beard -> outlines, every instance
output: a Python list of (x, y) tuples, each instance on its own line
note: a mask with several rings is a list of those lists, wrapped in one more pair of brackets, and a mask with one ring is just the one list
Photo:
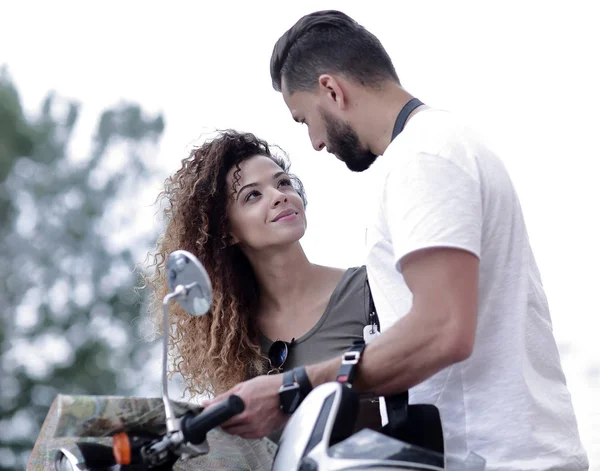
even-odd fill
[(321, 111), (322, 116), (326, 126), (327, 138), (329, 144), (328, 151), (336, 156), (345, 163), (348, 169), (355, 172), (361, 172), (369, 168), (378, 156), (361, 146), (358, 136), (354, 129), (347, 123), (338, 120), (328, 113)]

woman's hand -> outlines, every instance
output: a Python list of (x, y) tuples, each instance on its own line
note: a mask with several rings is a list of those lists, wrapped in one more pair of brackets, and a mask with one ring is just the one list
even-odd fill
[(280, 411), (279, 390), (282, 384), (282, 374), (277, 375), (260, 376), (236, 385), (228, 391), (210, 400), (204, 402), (205, 407), (218, 402), (232, 395), (236, 395), (241, 398), (245, 406), (244, 411), (226, 422), (220, 427), (229, 434), (237, 435), (243, 438), (261, 438), (280, 428), (286, 423), (288, 416)]

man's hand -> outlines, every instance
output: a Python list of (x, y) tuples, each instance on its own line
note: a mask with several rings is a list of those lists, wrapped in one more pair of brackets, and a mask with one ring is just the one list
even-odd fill
[(244, 411), (223, 424), (222, 429), (228, 433), (245, 438), (261, 438), (283, 426), (289, 417), (281, 412), (279, 398), (279, 389), (282, 384), (282, 375), (278, 375), (260, 376), (239, 384), (228, 391), (204, 403), (207, 406), (223, 400), (232, 395), (236, 395), (241, 398), (245, 406)]

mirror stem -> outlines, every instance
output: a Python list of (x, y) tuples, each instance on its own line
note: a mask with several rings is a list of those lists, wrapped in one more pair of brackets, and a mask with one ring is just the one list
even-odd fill
[(171, 433), (178, 431), (178, 423), (168, 396), (167, 367), (168, 345), (168, 339), (170, 334), (168, 314), (168, 304), (171, 300), (176, 298), (181, 295), (185, 295), (188, 291), (187, 287), (182, 285), (178, 285), (173, 292), (166, 295), (163, 300), (163, 347), (162, 370), (162, 396), (165, 409), (165, 412), (167, 431)]

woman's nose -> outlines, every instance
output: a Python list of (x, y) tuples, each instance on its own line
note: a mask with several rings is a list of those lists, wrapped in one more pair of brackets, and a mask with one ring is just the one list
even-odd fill
[(287, 201), (287, 196), (284, 194), (278, 191), (274, 198), (273, 202), (273, 206), (275, 207), (282, 203), (286, 203)]

